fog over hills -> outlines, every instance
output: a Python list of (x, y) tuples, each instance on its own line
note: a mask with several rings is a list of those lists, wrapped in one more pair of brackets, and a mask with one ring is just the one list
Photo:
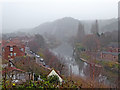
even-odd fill
[[(35, 34), (36, 33), (45, 34), (49, 34), (54, 35), (59, 38), (68, 38), (72, 36), (76, 35), (78, 28), (78, 23), (80, 22), (84, 25), (86, 34), (90, 33), (91, 31), (90, 32), (91, 28), (91, 25), (96, 21), (94, 20), (81, 20), (75, 19), (71, 17), (63, 17), (65, 18), (58, 19), (52, 22), (48, 22), (41, 24), (38, 26), (32, 29), (31, 32)], [(116, 30), (117, 30), (117, 19), (113, 18), (114, 19), (102, 20), (98, 20), (99, 30), (100, 34), (102, 32), (111, 31), (109, 32)]]
[[(58, 19), (54, 21), (50, 22), (47, 22), (39, 25), (39, 26), (31, 28), (25, 29), (20, 29), (17, 31), (12, 33), (16, 33), (16, 35), (19, 35), (20, 33), (20, 36), (22, 32), (25, 32), (31, 34), (40, 34), (44, 36), (45, 35), (49, 35), (47, 34), (55, 36), (56, 38), (63, 39), (68, 38), (72, 36), (75, 36), (78, 30), (78, 23), (80, 22), (84, 25), (85, 31), (86, 35), (87, 34), (91, 33), (91, 27), (93, 23), (94, 25), (95, 21), (96, 20), (83, 20), (75, 19), (71, 17), (63, 17), (65, 18)], [(108, 32), (116, 31), (118, 30), (117, 20), (118, 22), (117, 18), (114, 18), (110, 19), (98, 20), (99, 32), (100, 33), (110, 31)], [(24, 34), (24, 33), (22, 34), (23, 36)]]
[(52, 22), (48, 22), (40, 25), (37, 27), (33, 28), (32, 32), (34, 33), (47, 34), (55, 35), (56, 37), (60, 38), (65, 37), (63, 38), (75, 35), (77, 32), (78, 24), (79, 20), (68, 17), (65, 18), (59, 19)]
[(113, 22), (111, 22), (111, 23), (106, 25), (103, 27), (101, 27), (101, 30), (103, 30), (103, 32), (109, 31), (113, 31), (116, 30), (114, 31), (118, 30), (118, 21), (117, 20)]

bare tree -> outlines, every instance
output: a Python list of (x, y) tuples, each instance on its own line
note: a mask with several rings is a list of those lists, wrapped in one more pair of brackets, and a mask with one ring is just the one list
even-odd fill
[(87, 35), (84, 40), (84, 44), (87, 49), (87, 50), (91, 51), (95, 50), (94, 51), (98, 49), (99, 43), (98, 44), (99, 41), (96, 37), (95, 35)]

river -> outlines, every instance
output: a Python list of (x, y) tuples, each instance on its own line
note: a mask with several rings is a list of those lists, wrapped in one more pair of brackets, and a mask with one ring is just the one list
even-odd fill
[(92, 72), (93, 68), (95, 68), (94, 73), (94, 80), (98, 81), (99, 82), (103, 83), (107, 85), (111, 85), (112, 83), (108, 80), (106, 76), (102, 75), (102, 69), (95, 67), (90, 66), (88, 63), (81, 61), (83, 60), (78, 59), (76, 60), (73, 56), (73, 50), (72, 46), (69, 45), (71, 44), (65, 43), (62, 44), (56, 48), (51, 50), (54, 54), (59, 55), (60, 55), (65, 58), (65, 62), (66, 62), (69, 68), (69, 72), (70, 70), (70, 66), (71, 68), (72, 73), (81, 77), (84, 79), (88, 79), (89, 78), (93, 79), (93, 70)]

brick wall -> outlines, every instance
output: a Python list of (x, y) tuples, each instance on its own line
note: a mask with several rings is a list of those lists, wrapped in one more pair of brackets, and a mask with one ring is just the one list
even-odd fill
[(117, 61), (118, 60), (118, 56), (116, 55), (108, 54), (104, 53), (106, 54), (102, 53), (101, 56), (102, 59), (108, 60)]
[[(13, 59), (18, 56), (24, 56), (25, 54), (25, 49), (24, 45), (19, 46), (15, 45), (13, 46), (8, 46), (4, 47), (4, 50), (3, 55), (4, 59), (8, 60), (9, 59), (13, 58)], [(14, 48), (13, 49), (13, 51), (10, 51), (10, 47)]]

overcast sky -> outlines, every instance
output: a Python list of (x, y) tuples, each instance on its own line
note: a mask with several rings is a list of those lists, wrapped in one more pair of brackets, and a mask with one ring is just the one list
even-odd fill
[(101, 19), (105, 19), (116, 18), (118, 15), (118, 1), (120, 0), (38, 0), (31, 0), (27, 1), (19, 0), (17, 2), (14, 0), (11, 1), (13, 2), (8, 2), (9, 0), (5, 1), (2, 4), (2, 24), (4, 32), (8, 32), (9, 29), (9, 32), (17, 30), (23, 28), (32, 28), (41, 24), (42, 23), (49, 21), (53, 21), (60, 18), (67, 17), (72, 17), (81, 20)]

